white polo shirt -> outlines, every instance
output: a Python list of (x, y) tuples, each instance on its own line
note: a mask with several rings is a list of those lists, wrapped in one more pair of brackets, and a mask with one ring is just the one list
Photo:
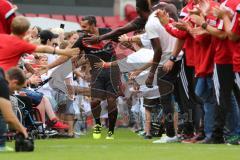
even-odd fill
[[(147, 22), (145, 26), (146, 33), (149, 40), (157, 38), (159, 38), (162, 50), (162, 55), (160, 63), (160, 65), (162, 65), (168, 60), (171, 55), (171, 53), (173, 50), (176, 42), (176, 38), (170, 35), (165, 29), (162, 25), (159, 20), (155, 15), (156, 15), (156, 11), (149, 16)], [(181, 55), (183, 54), (178, 54)]]

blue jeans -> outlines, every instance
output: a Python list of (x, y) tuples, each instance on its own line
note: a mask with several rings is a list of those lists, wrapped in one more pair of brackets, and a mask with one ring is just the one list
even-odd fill
[(235, 135), (239, 135), (240, 133), (240, 113), (237, 101), (234, 95), (232, 94), (231, 98), (232, 104), (231, 112), (228, 115), (227, 113), (226, 120), (226, 126), (230, 133), (227, 134), (230, 136)]
[(197, 81), (195, 91), (196, 95), (199, 96), (203, 103), (204, 113), (204, 130), (206, 137), (207, 138), (211, 138), (213, 130), (214, 123), (215, 109), (217, 104), (215, 95), (214, 94), (214, 87), (213, 82), (211, 77), (200, 77), (202, 78), (198, 78)]
[(3, 117), (1, 113), (0, 114), (0, 147), (4, 147), (6, 142), (6, 138), (4, 134), (6, 133), (7, 127), (6, 129), (6, 124)]

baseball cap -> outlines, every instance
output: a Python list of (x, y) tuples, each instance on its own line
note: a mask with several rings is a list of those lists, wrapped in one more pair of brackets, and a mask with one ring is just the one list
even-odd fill
[(47, 30), (42, 30), (39, 34), (40, 39), (43, 40), (47, 41), (47, 40), (51, 39), (58, 38), (58, 35), (57, 34), (53, 34), (51, 31)]

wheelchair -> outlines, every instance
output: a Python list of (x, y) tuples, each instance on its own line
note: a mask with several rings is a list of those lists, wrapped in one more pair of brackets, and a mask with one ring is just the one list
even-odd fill
[(13, 97), (17, 99), (18, 103), (18, 105), (15, 109), (16, 115), (19, 120), (27, 129), (27, 130), (31, 136), (35, 139), (44, 139), (48, 137), (48, 136), (45, 131), (44, 123), (42, 121), (40, 112), (32, 103), (32, 101), (30, 97), (24, 96), (13, 95)]

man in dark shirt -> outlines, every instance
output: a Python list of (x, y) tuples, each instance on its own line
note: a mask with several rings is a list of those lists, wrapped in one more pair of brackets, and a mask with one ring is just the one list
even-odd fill
[[(2, 69), (0, 67), (0, 97), (5, 99), (8, 100), (9, 100), (9, 92), (7, 82), (4, 77), (4, 73)], [(1, 111), (0, 113), (0, 150), (7, 150), (5, 145), (6, 139), (4, 135), (6, 132), (6, 124), (4, 120)]]
[[(158, 68), (160, 60), (161, 60), (163, 51), (160, 41), (160, 36), (156, 30), (153, 36), (155, 26), (153, 20), (148, 18), (152, 14), (152, 10), (155, 10), (159, 8), (164, 9), (172, 18), (177, 19), (177, 14), (176, 7), (172, 4), (168, 4), (164, 2), (160, 2), (160, 4), (158, 0), (151, 0), (151, 3), (147, 0), (136, 0), (136, 9), (138, 14), (140, 18), (135, 19), (133, 22), (124, 27), (112, 32), (102, 35), (97, 36), (96, 38), (98, 42), (101, 40), (111, 38), (114, 36), (118, 36), (123, 33), (136, 29), (145, 27), (147, 33), (150, 38), (151, 44), (154, 51), (153, 63), (152, 63), (149, 75), (145, 83), (147, 87), (152, 88), (155, 73), (157, 69), (159, 69), (157, 78), (158, 82), (159, 92), (162, 93), (169, 93), (165, 96), (161, 96), (161, 103), (163, 107), (163, 111), (165, 115), (166, 132), (168, 137), (166, 139), (165, 137), (155, 143), (161, 143), (172, 142), (177, 140), (177, 138), (174, 127), (174, 124), (172, 120), (169, 116), (173, 115), (174, 111), (172, 100), (172, 94), (173, 88), (172, 84), (176, 82), (178, 71), (179, 66), (180, 68), (180, 63), (174, 67), (174, 71), (163, 76), (162, 75), (162, 69)], [(84, 38), (85, 42), (92, 40), (89, 38)], [(146, 28), (144, 22), (148, 21)], [(171, 50), (172, 46), (169, 45), (169, 49)], [(158, 26), (160, 31), (161, 26), (162, 25)], [(166, 34), (170, 39), (170, 35)], [(167, 81), (169, 83), (164, 83)], [(161, 40), (164, 41), (164, 39)]]
[(10, 123), (16, 130), (24, 134), (25, 137), (27, 137), (27, 133), (26, 130), (21, 124), (13, 112), (11, 104), (9, 100), (9, 93), (8, 84), (5, 78), (3, 70), (0, 67), (0, 152), (3, 151), (13, 151), (13, 149), (9, 147), (6, 146), (5, 141), (6, 143), (6, 138), (4, 134), (6, 133), (6, 122)]
[[(96, 18), (93, 16), (87, 16), (83, 17), (80, 23), (84, 33), (77, 41), (72, 48), (79, 48), (81, 52), (84, 52), (89, 61), (92, 68), (91, 69), (91, 105), (92, 113), (94, 117), (96, 124), (94, 128), (93, 134), (93, 138), (97, 139), (101, 138), (101, 130), (102, 128), (100, 120), (101, 108), (100, 104), (101, 100), (107, 99), (108, 105), (108, 110), (109, 130), (106, 139), (114, 139), (113, 134), (116, 121), (118, 113), (116, 102), (118, 95), (119, 86), (120, 78), (120, 72), (118, 67), (114, 67), (103, 69), (94, 68), (94, 64), (101, 61), (110, 62), (116, 60), (114, 46), (112, 42), (108, 40), (109, 41), (104, 41), (92, 45), (84, 42), (83, 38), (94, 36), (99, 36), (107, 33), (112, 30), (108, 28), (96, 28)], [(67, 61), (70, 58), (61, 57), (51, 64), (49, 64), (47, 68), (50, 69)]]
[(1, 67), (0, 69), (0, 82), (1, 86), (0, 84), (0, 89), (1, 93), (0, 91), (0, 97), (7, 99), (9, 99), (9, 93), (7, 81), (5, 80), (4, 73)]
[(80, 50), (85, 52), (85, 54), (89, 61), (91, 65), (91, 98), (92, 96), (91, 105), (92, 113), (95, 119), (96, 125), (93, 134), (93, 138), (98, 139), (101, 135), (101, 125), (100, 118), (101, 108), (100, 104), (101, 100), (107, 99), (108, 104), (108, 108), (109, 130), (108, 135), (105, 139), (113, 139), (113, 134), (118, 112), (117, 110), (116, 99), (118, 96), (119, 81), (120, 77), (119, 78), (120, 73), (118, 67), (113, 67), (109, 69), (98, 69), (94, 67), (94, 63), (101, 61), (110, 62), (116, 60), (114, 46), (111, 41), (103, 41), (99, 43), (94, 45), (90, 45), (86, 43), (84, 43), (83, 38), (88, 37), (92, 35), (102, 35), (107, 33), (112, 30), (108, 28), (96, 28), (96, 18), (93, 16), (87, 16), (82, 18), (81, 25), (82, 29), (86, 32), (82, 37), (80, 37), (73, 47), (76, 48), (77, 46)]

